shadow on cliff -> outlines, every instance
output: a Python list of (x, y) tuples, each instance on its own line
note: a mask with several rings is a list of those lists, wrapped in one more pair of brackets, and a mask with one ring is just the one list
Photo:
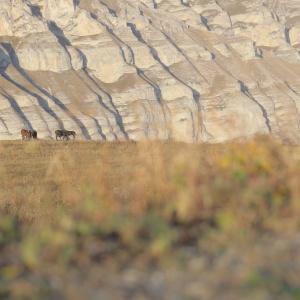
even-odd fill
[(246, 96), (254, 102), (259, 106), (262, 112), (263, 116), (265, 120), (265, 123), (268, 129), (269, 133), (272, 133), (272, 129), (270, 123), (270, 122), (267, 111), (261, 103), (257, 100), (255, 98), (251, 93), (249, 89), (243, 81), (239, 80), (238, 81), (238, 82), (240, 86), (240, 91)]
[(73, 0), (73, 5), (75, 9), (77, 6), (79, 6), (80, 2), (80, 0)]
[(116, 18), (117, 16), (117, 14), (115, 10), (111, 8), (108, 4), (103, 1), (100, 1), (101, 4), (106, 7), (109, 12), (112, 16)]
[[(106, 24), (100, 20), (99, 20), (95, 14), (91, 13), (91, 17), (103, 26), (106, 30), (111, 36), (118, 46), (123, 59), (126, 64), (135, 68), (137, 74), (143, 81), (149, 85), (150, 85), (154, 92), (155, 97), (158, 103), (160, 104), (163, 115), (166, 128), (168, 128), (167, 121), (167, 114), (165, 110), (165, 106), (163, 104), (163, 99), (161, 90), (158, 84), (152, 80), (149, 76), (147, 76), (143, 70), (136, 65), (135, 59), (135, 55), (133, 49), (116, 34), (115, 33), (112, 28), (111, 28)], [(130, 63), (126, 57), (124, 50), (121, 46), (125, 46), (128, 50), (130, 54), (131, 59)], [(109, 11), (111, 15), (116, 17), (117, 16), (116, 12), (112, 9), (108, 7), (108, 5), (101, 2)], [(170, 139), (170, 132), (168, 132), (168, 136)]]
[[(12, 64), (15, 68), (23, 77), (25, 79), (31, 84), (45, 96), (50, 99), (69, 117), (73, 120), (82, 132), (83, 136), (87, 139), (91, 139), (90, 135), (89, 135), (88, 131), (82, 122), (72, 113), (69, 110), (64, 104), (63, 102), (56, 97), (52, 95), (45, 89), (37, 84), (20, 65), (19, 60), (16, 53), (10, 43), (0, 43), (7, 52), (10, 58)], [(4, 72), (3, 76), (9, 81), (25, 92), (29, 94), (37, 99), (40, 106), (48, 113), (55, 118), (58, 123), (60, 128), (64, 128), (63, 123), (59, 118), (55, 112), (50, 108), (46, 100), (42, 98), (42, 97), (35, 93), (30, 91), (26, 88), (9, 77), (9, 75)]]
[(41, 19), (42, 17), (42, 15), (40, 7), (38, 5), (34, 5), (27, 3), (27, 4), (31, 11), (32, 15), (36, 17)]
[(24, 126), (28, 129), (33, 130), (33, 127), (31, 123), (15, 99), (5, 91), (1, 89), (0, 92), (0, 93), (8, 102), (16, 114), (21, 120)]
[[(63, 124), (62, 122), (53, 110), (49, 107), (48, 103), (44, 98), (37, 94), (31, 91), (13, 79), (7, 74), (6, 70), (9, 64), (13, 63), (11, 58), (7, 55), (0, 48), (0, 55), (4, 56), (4, 57), (8, 58), (9, 62), (5, 67), (0, 68), (0, 73), (4, 79), (5, 79), (13, 85), (25, 93), (36, 99), (40, 107), (48, 114), (56, 120), (60, 128), (63, 128)], [(18, 110), (21, 110), (21, 108), (18, 109), (17, 103), (16, 101), (11, 103), (12, 107)], [(10, 100), (6, 97), (7, 93), (6, 92), (6, 96), (3, 96), (8, 100)], [(5, 48), (3, 44), (1, 45)]]
[[(226, 67), (226, 65), (224, 65), (224, 61), (220, 60), (216, 55), (214, 61), (214, 62), (221, 70), (227, 74), (238, 83), (240, 90), (240, 92), (258, 106), (262, 113), (266, 126), (270, 134), (272, 131), (271, 123), (268, 114), (267, 110), (254, 96), (251, 92), (246, 83), (239, 79), (232, 71), (230, 67)], [(191, 39), (197, 44), (201, 45), (202, 46), (197, 39), (190, 34), (188, 34)], [(231, 52), (235, 50), (231, 48)]]
[[(204, 132), (210, 136), (212, 135), (207, 132), (207, 131), (203, 120), (201, 102), (200, 104), (200, 93), (188, 84), (181, 79), (172, 71), (170, 69), (167, 65), (163, 63), (156, 49), (145, 41), (140, 31), (137, 29), (135, 24), (128, 22), (127, 25), (131, 30), (131, 31), (138, 41), (143, 44), (149, 49), (150, 53), (152, 56), (167, 73), (177, 81), (189, 89), (192, 93), (193, 99), (197, 107), (198, 113), (198, 124), (197, 128), (201, 127), (200, 128), (203, 133)], [(195, 140), (198, 141), (199, 139), (199, 134), (200, 133), (196, 132)]]
[[(92, 88), (91, 85), (87, 85), (91, 92), (93, 92), (97, 97), (99, 104), (107, 111), (112, 114), (116, 122), (124, 137), (128, 140), (129, 138), (124, 125), (123, 119), (119, 111), (114, 103), (111, 95), (102, 87), (100, 85), (90, 74), (88, 70), (87, 62), (87, 58), (83, 52), (77, 47), (73, 47), (77, 52), (81, 59), (83, 64), (82, 69), (84, 73), (88, 79), (100, 92), (104, 94), (107, 98), (109, 102), (109, 105), (107, 104), (104, 102), (103, 97)], [(53, 21), (48, 21), (48, 28), (57, 39), (59, 43), (65, 50), (69, 57), (71, 64), (72, 62), (72, 57), (67, 47), (73, 46), (69, 40), (65, 35), (62, 29), (58, 27), (58, 25)], [(115, 133), (114, 135), (117, 140), (118, 138)], [(83, 83), (87, 84), (84, 80)], [(109, 106), (110, 104), (111, 108)]]
[[(188, 63), (199, 76), (207, 83), (208, 83), (208, 81), (200, 72), (188, 56), (177, 44), (171, 37), (171, 36), (167, 34), (164, 30), (161, 30), (154, 25), (151, 19), (148, 19), (149, 24), (158, 32), (162, 34), (166, 39), (177, 51), (177, 52), (181, 54)], [(205, 47), (204, 47), (206, 51), (208, 51), (213, 59), (214, 59), (215, 55), (209, 51)], [(142, 10), (140, 8), (140, 15), (143, 16), (144, 16), (144, 14)]]
[(120, 43), (124, 45), (129, 51), (132, 58), (132, 63), (128, 63), (124, 51), (120, 45), (119, 48), (122, 55), (124, 61), (129, 65), (134, 66), (137, 72), (138, 76), (152, 87), (154, 91), (157, 100), (160, 104), (162, 101), (162, 93), (160, 88), (158, 84), (156, 83), (146, 75), (144, 71), (137, 66), (135, 62), (135, 56), (134, 52), (131, 47), (118, 36), (117, 36), (111, 28), (100, 20), (99, 20), (95, 14), (91, 13), (91, 17), (101, 24), (102, 26), (106, 28), (107, 32), (110, 33), (113, 37), (115, 39)]

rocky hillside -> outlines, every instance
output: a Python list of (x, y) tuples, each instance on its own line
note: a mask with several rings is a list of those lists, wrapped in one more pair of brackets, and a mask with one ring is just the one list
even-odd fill
[(269, 133), (286, 141), (300, 143), (300, 0), (0, 0), (0, 139), (18, 139), (21, 127), (36, 128), (41, 138), (53, 138), (54, 129), (63, 128), (76, 130), (81, 139), (100, 139), (104, 140), (158, 138), (197, 142), (218, 142), (257, 133)]

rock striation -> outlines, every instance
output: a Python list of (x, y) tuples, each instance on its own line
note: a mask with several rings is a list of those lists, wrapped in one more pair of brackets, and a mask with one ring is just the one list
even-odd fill
[(0, 139), (17, 139), (21, 127), (37, 129), (40, 138), (53, 138), (55, 129), (62, 128), (76, 130), (80, 138), (97, 140), (152, 139), (170, 139), (189, 142), (218, 142), (260, 134), (271, 134), (287, 142), (300, 143), (300, 0), (41, 0), (1, 0), (0, 9)]

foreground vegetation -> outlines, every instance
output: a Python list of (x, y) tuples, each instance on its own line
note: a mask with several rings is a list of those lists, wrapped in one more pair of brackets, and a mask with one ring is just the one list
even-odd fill
[(81, 142), (57, 143), (43, 141), (31, 142), (1, 142), (0, 147), (0, 298), (7, 299), (246, 299), (300, 299), (300, 217), (300, 148), (281, 145), (275, 141), (262, 137), (249, 142), (220, 145), (189, 145), (177, 143), (85, 143)]

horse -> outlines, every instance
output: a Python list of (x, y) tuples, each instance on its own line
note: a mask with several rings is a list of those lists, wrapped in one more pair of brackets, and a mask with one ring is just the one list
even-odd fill
[(73, 138), (74, 140), (76, 136), (76, 132), (75, 131), (61, 130), (57, 130), (55, 131), (56, 139), (57, 141), (59, 137), (60, 141), (63, 137), (63, 140), (69, 140), (69, 136), (73, 136)]
[(22, 129), (21, 132), (22, 140), (38, 139), (37, 138), (37, 132), (36, 130), (32, 130)]
[(22, 140), (30, 140), (32, 138), (32, 134), (31, 130), (23, 129), (22, 128), (21, 133)]

